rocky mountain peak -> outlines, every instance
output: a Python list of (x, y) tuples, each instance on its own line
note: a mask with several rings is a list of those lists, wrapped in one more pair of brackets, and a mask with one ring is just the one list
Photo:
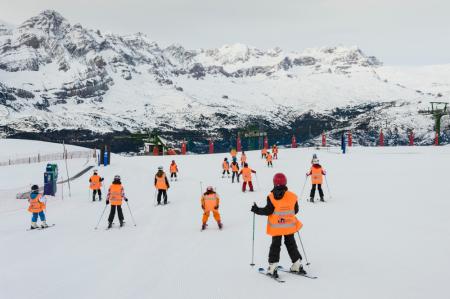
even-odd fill
[(31, 18), (27, 20), (19, 26), (19, 29), (24, 30), (28, 30), (32, 29), (39, 30), (47, 34), (57, 36), (65, 33), (70, 27), (69, 23), (62, 15), (57, 12), (53, 10), (45, 10), (36, 16)]

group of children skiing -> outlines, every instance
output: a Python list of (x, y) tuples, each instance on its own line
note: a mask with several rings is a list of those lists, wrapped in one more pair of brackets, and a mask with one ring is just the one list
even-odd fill
[[(288, 190), (286, 176), (282, 173), (276, 173), (273, 178), (273, 188), (267, 196), (267, 202), (265, 207), (258, 207), (255, 202), (250, 210), (255, 214), (268, 217), (266, 232), (272, 237), (272, 241), (269, 252), (269, 266), (266, 274), (278, 279), (278, 274), (282, 237), (292, 262), (290, 272), (305, 275), (305, 271), (302, 264), (302, 257), (299, 252), (294, 235), (302, 228), (302, 224), (295, 215), (299, 212), (298, 199), (296, 194)], [(256, 171), (249, 167), (245, 151), (241, 153), (240, 161), (241, 169), (237, 161), (237, 152), (232, 149), (231, 154), (232, 160), (231, 165), (225, 157), (222, 166), (222, 178), (226, 174), (230, 178), (230, 167), (232, 173), (231, 182), (238, 181), (241, 174), (243, 179), (242, 189), (245, 193), (248, 185), (250, 192), (254, 191), (252, 176)], [(111, 206), (109, 215), (107, 229), (111, 228), (117, 211), (120, 227), (124, 226), (124, 217), (122, 209), (123, 201), (128, 202), (120, 176), (116, 175), (108, 190), (106, 204)], [(28, 211), (32, 213), (31, 229), (42, 229), (48, 227), (45, 216), (46, 202), (45, 196), (39, 193), (38, 185), (33, 185), (28, 199), (29, 205)], [(201, 207), (203, 211), (201, 230), (206, 229), (209, 217), (212, 212), (220, 230), (223, 226), (219, 212), (220, 198), (212, 186), (208, 186), (200, 199)], [(324, 195), (322, 187), (323, 177), (326, 173), (315, 154), (311, 162), (312, 166), (306, 176), (311, 176), (310, 202), (314, 202), (315, 193), (318, 188), (320, 201), (324, 201)], [(154, 177), (155, 194), (157, 205), (168, 204), (167, 191), (170, 187), (169, 181), (161, 165)], [(89, 187), (92, 191), (92, 201), (96, 201), (96, 195), (98, 195), (98, 201), (102, 201), (102, 184), (105, 179), (98, 175), (98, 171), (94, 170), (92, 175), (89, 179)], [(262, 150), (261, 157), (267, 161), (268, 167), (273, 167), (272, 160), (278, 158), (278, 149), (275, 145), (272, 149), (273, 155), (266, 149)], [(169, 167), (171, 181), (178, 179), (178, 167), (173, 159)], [(39, 217), (41, 221), (41, 228), (36, 224)]]

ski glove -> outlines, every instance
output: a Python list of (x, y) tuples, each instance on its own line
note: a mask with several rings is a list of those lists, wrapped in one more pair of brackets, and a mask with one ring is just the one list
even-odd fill
[(110, 204), (109, 203), (109, 200), (106, 200), (106, 205)]
[(219, 205), (218, 204), (215, 208), (216, 210), (219, 209)]
[(256, 212), (258, 209), (257, 205), (255, 204), (257, 203), (253, 203), (253, 205), (251, 209), (251, 212), (256, 213)]

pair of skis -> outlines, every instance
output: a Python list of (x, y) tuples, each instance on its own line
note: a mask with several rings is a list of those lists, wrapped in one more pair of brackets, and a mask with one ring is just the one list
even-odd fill
[[(282, 267), (283, 266), (278, 266), (277, 269), (277, 271), (281, 272), (288, 273), (299, 276), (302, 276), (306, 278), (312, 279), (316, 279), (318, 278), (317, 276), (313, 276), (306, 274), (302, 274), (297, 272), (293, 272)], [(280, 277), (276, 277), (268, 273), (268, 271), (261, 267), (257, 269), (259, 273), (271, 278), (280, 283), (285, 283), (285, 280), (281, 279)]]
[(27, 231), (38, 230), (44, 230), (55, 226), (55, 224), (51, 224), (46, 227), (38, 227), (33, 229), (29, 228), (28, 227)]
[(156, 207), (159, 206), (164, 206), (169, 204), (171, 202), (169, 201), (165, 202), (167, 203), (162, 203), (158, 204), (157, 202), (154, 206)]

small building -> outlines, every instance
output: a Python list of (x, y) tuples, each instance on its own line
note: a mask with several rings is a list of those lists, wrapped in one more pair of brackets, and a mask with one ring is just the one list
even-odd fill
[(168, 150), (167, 141), (158, 135), (156, 134), (151, 134), (149, 138), (143, 139), (144, 143), (144, 154), (147, 155), (164, 155)]

